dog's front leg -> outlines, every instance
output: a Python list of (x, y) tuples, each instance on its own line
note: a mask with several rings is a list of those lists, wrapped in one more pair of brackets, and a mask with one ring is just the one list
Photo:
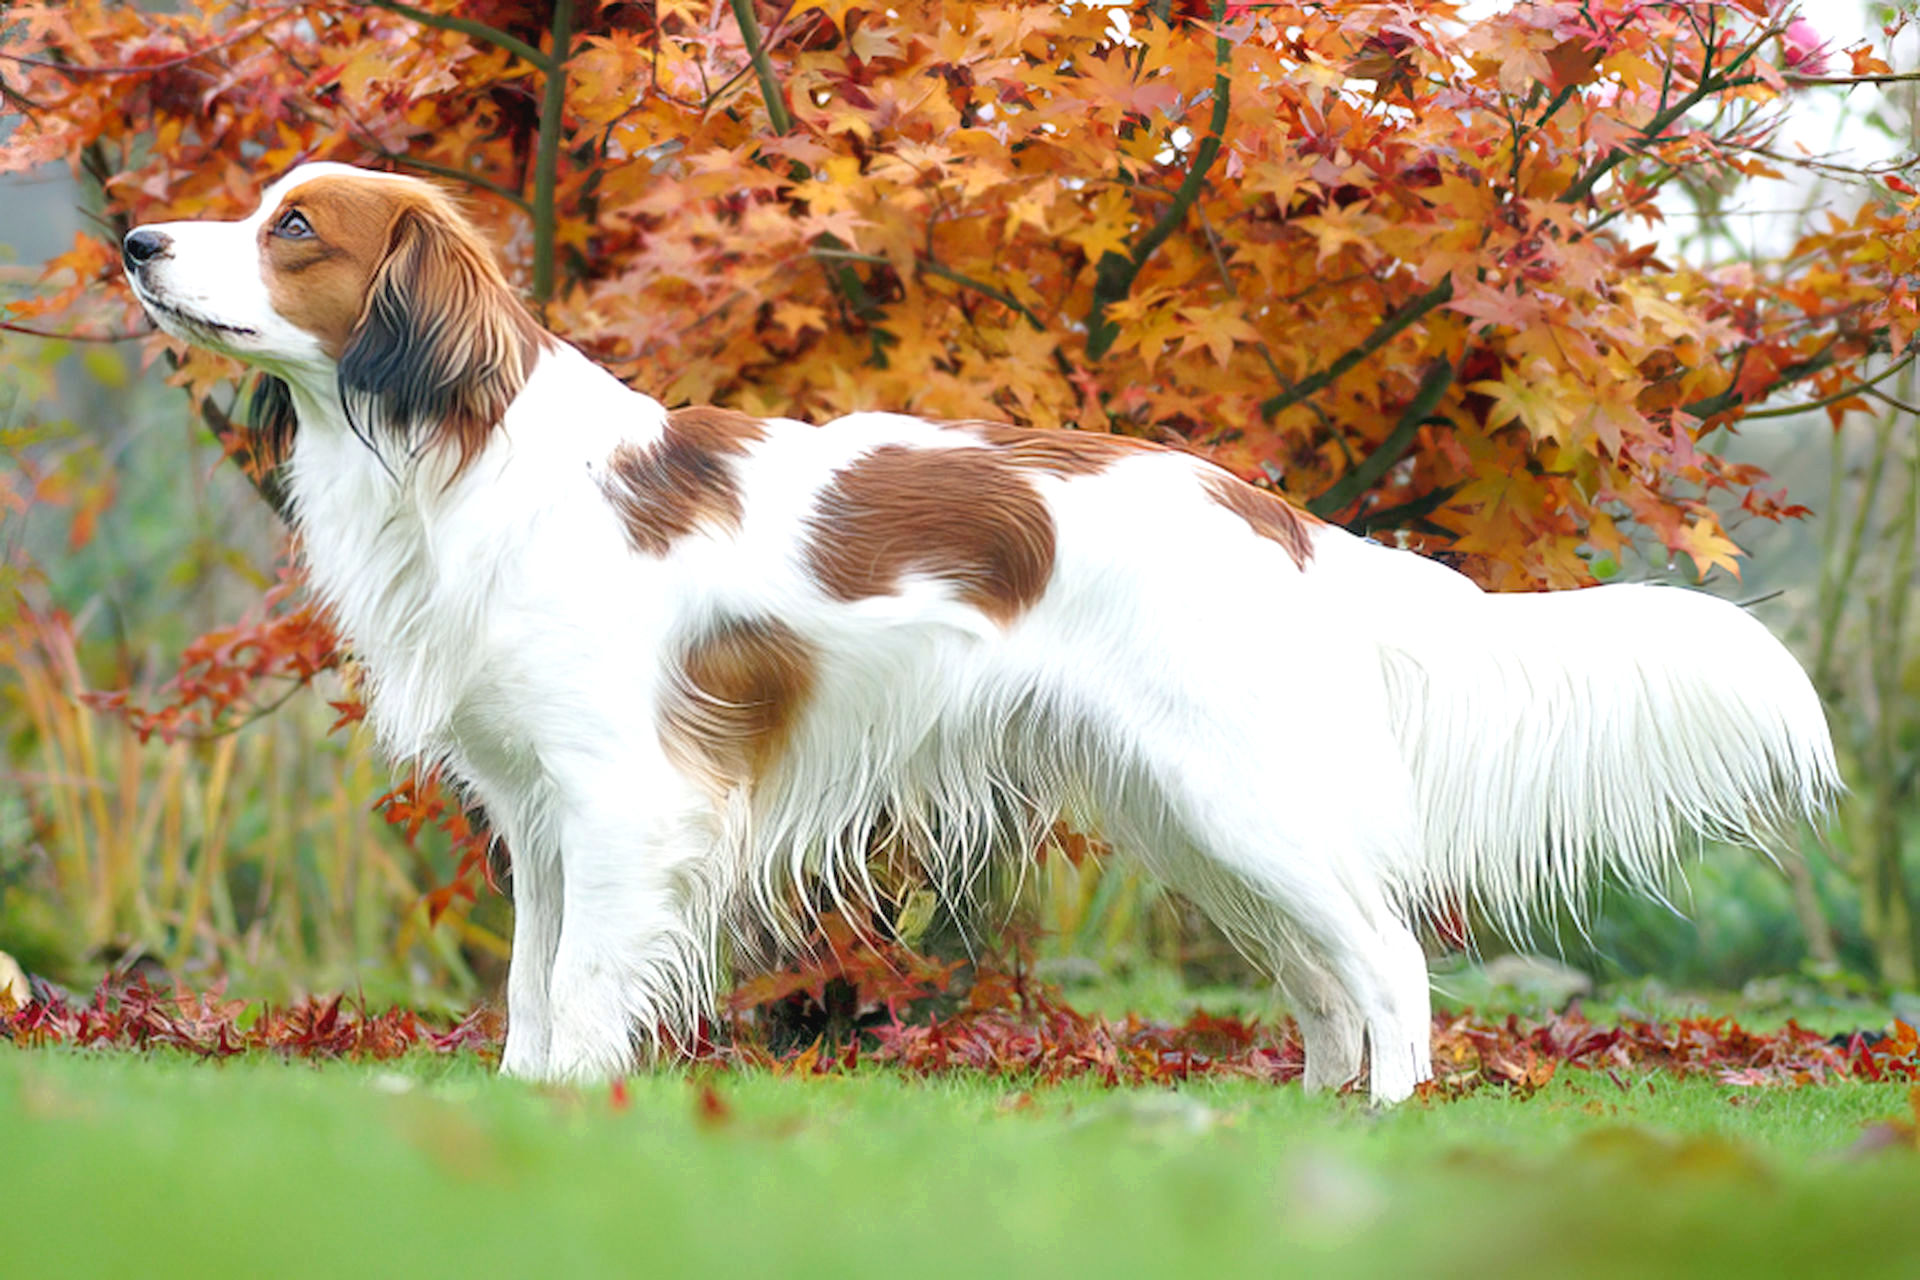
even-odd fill
[[(636, 1047), (687, 1047), (714, 1001), (718, 880), (717, 823), (712, 803), (669, 770), (655, 777), (575, 790), (560, 823), (561, 917), (548, 990), (552, 1021), (544, 1077), (594, 1081), (632, 1070)], [(637, 794), (648, 803), (638, 812), (631, 799)]]
[(501, 1069), (507, 1075), (540, 1080), (548, 1075), (553, 1018), (551, 983), (562, 918), (562, 886), (560, 861), (552, 849), (541, 849), (531, 840), (524, 840), (516, 847), (526, 851), (515, 855), (512, 870), (513, 936), (507, 983), (508, 1019)]

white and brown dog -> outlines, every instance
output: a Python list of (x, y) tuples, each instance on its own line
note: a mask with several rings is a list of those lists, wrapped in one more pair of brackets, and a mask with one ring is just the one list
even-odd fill
[(1543, 902), (1578, 903), (1604, 870), (1654, 890), (1690, 832), (1756, 843), (1826, 805), (1838, 786), (1827, 726), (1811, 685), (1785, 648), (1737, 607), (1685, 590), (1622, 586), (1546, 595), (1490, 595), (1442, 565), (1348, 535), (1186, 453), (1106, 436), (860, 412), (821, 426), (707, 408), (665, 410), (539, 327), (458, 210), (435, 187), (408, 178), (319, 163), (282, 178), (248, 220), (147, 225), (126, 236), (123, 255), (138, 298), (169, 333), (237, 357), (281, 381), (288, 486), (312, 580), (368, 674), (371, 723), (394, 757), (444, 764), (482, 803), (513, 852), (515, 913), (505, 1071), (537, 1078), (594, 1078), (629, 1070), (637, 1047), (690, 1034), (742, 938), (795, 935), (797, 881), (820, 875), (836, 893), (864, 895), (870, 847), (903, 849), (959, 892), (989, 858), (1019, 853), (1061, 818), (1097, 834), (1196, 901), (1285, 989), (1305, 1035), (1309, 1086), (1336, 1086), (1368, 1071), (1375, 1101), (1404, 1099), (1430, 1072), (1428, 975), (1412, 923), (1423, 909), (1469, 899), (1503, 921)]

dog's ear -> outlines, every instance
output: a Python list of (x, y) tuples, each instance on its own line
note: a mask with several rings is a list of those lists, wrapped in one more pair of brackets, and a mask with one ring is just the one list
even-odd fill
[(392, 225), (384, 257), (371, 279), (365, 309), (340, 358), (337, 376), (350, 425), (372, 444), (383, 437), (395, 440), (408, 455), (446, 447), (456, 459), (455, 473), (476, 455), (523, 385), (546, 335), (520, 302), (474, 230), (449, 209), (423, 204), (402, 209)]
[(241, 463), (244, 471), (261, 495), (284, 521), (290, 519), (290, 503), (279, 471), (291, 456), (298, 430), (298, 419), (288, 384), (281, 378), (263, 373), (255, 377), (248, 404), (248, 428), (243, 437)]

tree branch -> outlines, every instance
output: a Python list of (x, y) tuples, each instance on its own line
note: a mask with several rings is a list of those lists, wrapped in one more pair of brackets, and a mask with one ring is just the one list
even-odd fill
[[(1035, 331), (1046, 332), (1045, 323), (1021, 301), (1005, 291), (957, 271), (932, 258), (916, 255), (914, 262), (915, 269), (959, 285), (999, 303), (1020, 315)], [(811, 248), (811, 255), (818, 259), (887, 266), (892, 260), (882, 255), (864, 253), (836, 246), (823, 245)]]
[[(1192, 163), (1166, 211), (1125, 256), (1109, 251), (1104, 253), (1097, 268), (1095, 286), (1089, 311), (1086, 349), (1089, 360), (1101, 360), (1118, 336), (1118, 326), (1106, 318), (1108, 308), (1126, 297), (1138, 275), (1153, 252), (1180, 227), (1203, 187), (1207, 174), (1222, 147), (1230, 113), (1231, 45), (1224, 36), (1215, 36), (1216, 77), (1213, 88), (1213, 105), (1206, 136), (1196, 149)], [(1217, 1), (1214, 8), (1214, 23), (1223, 22), (1225, 6)]]
[(557, 216), (556, 203), (557, 169), (566, 103), (567, 63), (570, 57), (572, 0), (553, 0), (550, 59), (544, 69), (545, 78), (535, 160), (535, 188), (531, 210), (534, 238), (533, 297), (541, 307), (551, 300), (554, 290), (554, 267)]
[[(1362, 341), (1325, 368), (1261, 403), (1262, 417), (1268, 419), (1325, 388), (1434, 309), (1453, 298), (1453, 280), (1450, 275), (1424, 293), (1402, 304)], [(1706, 97), (1726, 89), (1757, 81), (1757, 77), (1731, 77), (1755, 53), (1761, 42), (1756, 41), (1714, 78), (1704, 77), (1692, 92), (1665, 109), (1637, 132), (1649, 143)], [(1637, 152), (1627, 148), (1615, 148), (1578, 178), (1559, 196), (1559, 202), (1571, 204), (1583, 199), (1606, 174)]]
[[(1726, 390), (1682, 406), (1682, 411), (1704, 422), (1741, 405), (1746, 401), (1735, 385), (1730, 385)], [(1799, 381), (1834, 364), (1835, 360), (1830, 346), (1808, 359), (1785, 367), (1774, 385), (1779, 386)]]
[[(1911, 353), (1878, 374), (1811, 402), (1750, 411), (1742, 415), (1742, 421), (1777, 418), (1815, 411), (1858, 395), (1895, 376), (1914, 363), (1916, 355)], [(1808, 374), (1817, 370), (1807, 370)]]
[[(791, 132), (793, 123), (776, 73), (764, 43), (753, 8), (753, 0), (729, 0), (761, 90), (771, 127), (781, 136)], [(884, 313), (857, 272), (845, 265), (825, 268), (831, 285), (857, 317), (872, 325), (872, 363), (885, 366), (885, 347), (895, 339), (876, 323)], [(823, 232), (813, 244), (816, 259), (853, 261), (860, 260), (839, 237)], [(796, 161), (789, 166), (789, 178), (797, 183), (813, 177), (806, 166)]]
[(529, 201), (475, 176), (414, 161), (406, 163), (493, 190), (530, 213), (534, 240), (532, 293), (536, 303), (545, 306), (554, 291), (554, 265), (557, 215), (555, 205), (558, 160), (564, 117), (572, 22), (572, 0), (555, 0), (550, 26), (551, 48), (545, 53), (506, 32), (475, 19), (435, 13), (395, 0), (367, 0), (369, 6), (401, 16), (427, 27), (456, 32), (505, 50), (536, 68), (544, 78), (534, 169), (534, 193)]
[(1454, 380), (1455, 372), (1452, 362), (1442, 358), (1429, 363), (1415, 392), (1387, 437), (1358, 464), (1341, 476), (1321, 494), (1306, 503), (1307, 511), (1326, 519), (1344, 509), (1377, 483), (1400, 458), (1411, 444), (1420, 427), (1430, 418)]
[(1438, 487), (1421, 496), (1391, 507), (1361, 513), (1345, 525), (1350, 531), (1364, 535), (1377, 528), (1397, 528), (1411, 522), (1423, 527), (1423, 531), (1450, 534), (1450, 531), (1429, 526), (1424, 518), (1447, 503), (1459, 491), (1460, 485), (1447, 485)]
[(1815, 76), (1787, 73), (1782, 77), (1787, 84), (1799, 87), (1832, 86), (1847, 86), (1867, 84), (1886, 84), (1920, 82), (1920, 71), (1908, 72), (1893, 72), (1877, 74), (1838, 76)]
[(474, 19), (435, 13), (395, 0), (366, 0), (366, 5), (405, 17), (424, 26), (461, 33), (506, 50), (544, 72), (552, 72), (554, 59), (508, 33)]
[(777, 76), (764, 46), (753, 7), (753, 0), (731, 0), (731, 7), (760, 87), (770, 123), (776, 134), (785, 135), (791, 131), (792, 123)]
[[(18, 65), (57, 72), (70, 77), (99, 76), (131, 76), (148, 75), (188, 63), (215, 51), (236, 43), (285, 18), (296, 15), (300, 10), (299, 6), (277, 8), (252, 23), (206, 44), (168, 58), (140, 64), (81, 64), (33, 57), (0, 50), (0, 59)], [(8, 90), (7, 97), (18, 96)]]
[(489, 193), (513, 205), (529, 215), (533, 212), (533, 203), (520, 193), (480, 175), (456, 168), (421, 159), (402, 153), (396, 153), (376, 148), (384, 158), (400, 166), (461, 183)]
[(1453, 297), (1453, 278), (1449, 275), (1427, 291), (1410, 299), (1390, 314), (1362, 341), (1317, 373), (1311, 375), (1262, 403), (1260, 409), (1263, 418), (1270, 419), (1280, 412), (1325, 388), (1384, 346), (1404, 330)]
[(75, 332), (61, 332), (42, 330), (11, 322), (0, 321), (0, 330), (50, 341), (66, 341), (110, 344), (139, 340), (149, 335), (154, 331), (99, 334)]
[[(1703, 65), (1701, 80), (1691, 92), (1656, 115), (1653, 120), (1636, 131), (1645, 143), (1651, 143), (1701, 101), (1726, 89), (1758, 82), (1758, 76), (1735, 77), (1734, 73), (1756, 54), (1764, 41), (1764, 37), (1754, 41), (1716, 76), (1708, 76), (1708, 65)], [(1616, 147), (1572, 183), (1558, 199), (1561, 203), (1572, 204), (1584, 199), (1604, 176), (1637, 152), (1637, 148)], [(1710, 43), (1703, 57), (1710, 61), (1712, 50)]]

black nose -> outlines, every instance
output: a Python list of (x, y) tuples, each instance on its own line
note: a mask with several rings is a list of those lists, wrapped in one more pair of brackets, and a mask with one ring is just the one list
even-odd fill
[(166, 253), (172, 243), (168, 236), (152, 229), (140, 228), (129, 233), (123, 240), (123, 260), (127, 268), (134, 269)]

